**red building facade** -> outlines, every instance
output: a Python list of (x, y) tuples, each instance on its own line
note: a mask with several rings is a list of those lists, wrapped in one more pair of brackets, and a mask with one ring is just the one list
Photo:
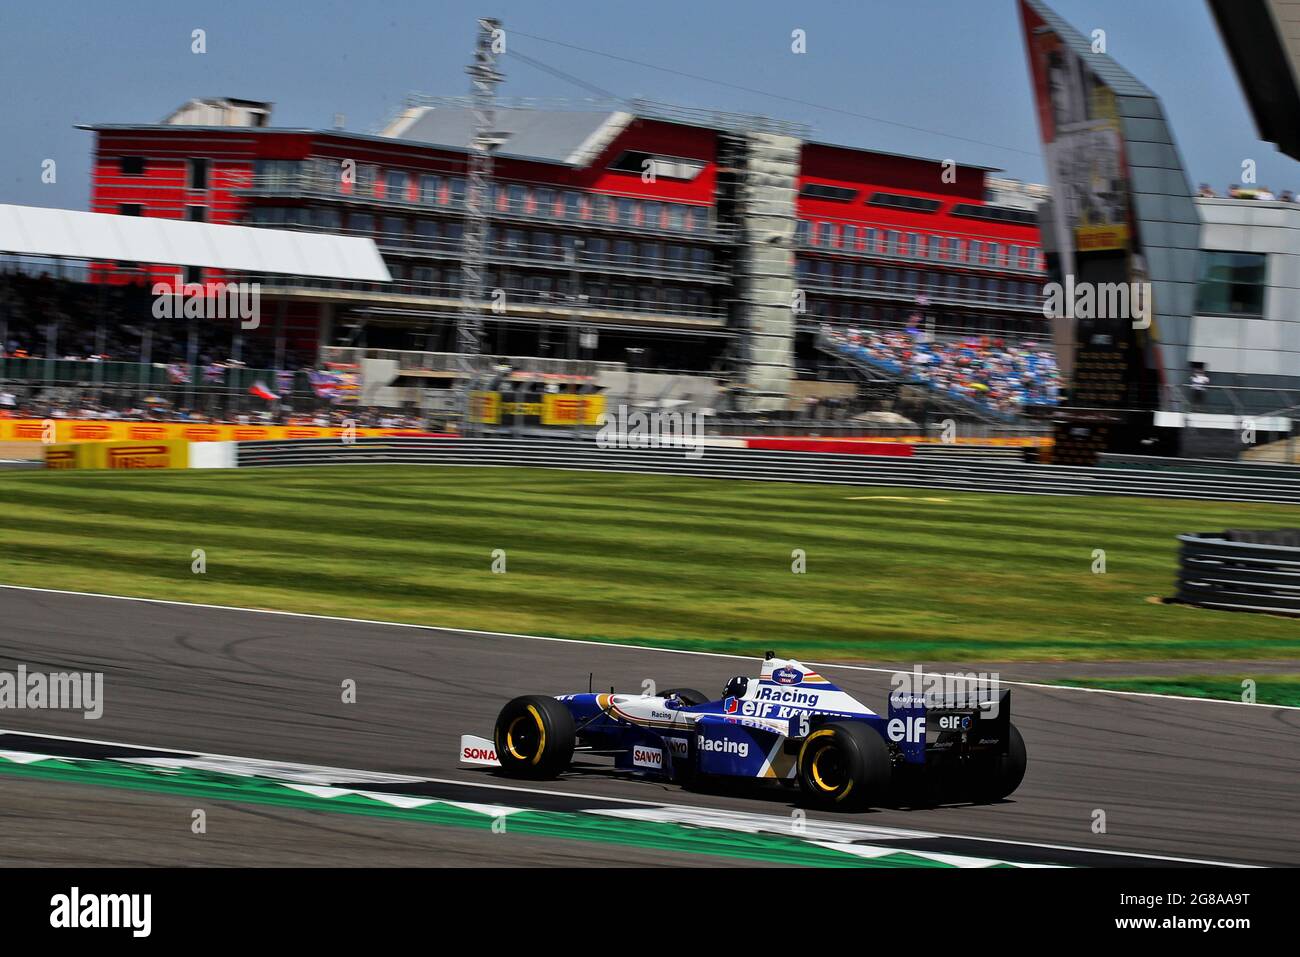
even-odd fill
[[(746, 244), (764, 242), (734, 210), (736, 130), (700, 117), (507, 109), (498, 114), (504, 140), (495, 153), (485, 287), (501, 301), (488, 315), (486, 348), (497, 354), (623, 359), (635, 348), (643, 365), (687, 371), (717, 370), (745, 334), (745, 296), (737, 290)], [(280, 334), (299, 353), (331, 344), (437, 351), (453, 351), (465, 197), (465, 113), (456, 107), (411, 108), (381, 135), (254, 126), (96, 125), (92, 211), (330, 232), (374, 237), (394, 279), (391, 284), (333, 284), (305, 277), (236, 277), (186, 270), (187, 282), (257, 278), (276, 318), (264, 334)], [(800, 302), (792, 303), (790, 340), (794, 367), (811, 368), (815, 330), (827, 322), (892, 327), (923, 319), (938, 332), (1041, 336), (1041, 261), (1034, 213), (987, 203), (985, 168), (800, 141), (795, 196), (790, 198), (789, 268)], [(176, 268), (101, 266), (101, 275), (114, 282), (171, 279)]]

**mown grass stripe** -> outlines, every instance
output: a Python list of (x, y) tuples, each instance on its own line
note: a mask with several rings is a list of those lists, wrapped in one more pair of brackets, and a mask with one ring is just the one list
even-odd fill
[[(0, 533), (0, 579), (12, 583), (494, 630), (750, 653), (776, 647), (792, 655), (908, 660), (930, 657), (1018, 660), (1300, 656), (1300, 634), (1285, 620), (1156, 604), (1149, 599), (1173, 592), (1178, 532), (1228, 527), (1296, 525), (1298, 508), (1111, 498), (1041, 498), (950, 492), (945, 506), (847, 500), (851, 494), (913, 495), (910, 489), (872, 489), (498, 468), (377, 466), (172, 474), (14, 473), (0, 476), (0, 489), (15, 506)], [(190, 574), (192, 549), (208, 551), (207, 575)], [(491, 574), (491, 551), (506, 550), (508, 574)], [(1094, 548), (1106, 550), (1107, 574), (1090, 573)], [(794, 548), (807, 554), (807, 575), (790, 573)]]

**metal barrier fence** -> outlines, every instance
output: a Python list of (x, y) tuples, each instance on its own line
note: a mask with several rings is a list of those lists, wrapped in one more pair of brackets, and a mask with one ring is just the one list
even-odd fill
[(1180, 535), (1180, 566), (1177, 600), (1206, 608), (1267, 612), (1300, 617), (1300, 528), (1268, 532), (1233, 531)]
[(423, 438), (415, 439), (359, 439), (348, 445), (336, 440), (238, 443), (238, 466), (299, 466), (337, 464), (422, 464), (456, 466), (508, 466), (690, 476), (720, 479), (882, 486), (1048, 495), (1114, 495), (1288, 504), (1300, 504), (1300, 480), (1289, 470), (1279, 473), (1266, 466), (1247, 474), (1209, 474), (1040, 465), (1006, 460), (975, 448), (937, 458), (835, 454), (705, 446), (692, 458), (687, 448), (603, 448), (589, 440)]

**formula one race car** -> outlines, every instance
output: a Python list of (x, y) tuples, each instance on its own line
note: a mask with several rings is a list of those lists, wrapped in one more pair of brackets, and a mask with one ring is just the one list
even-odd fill
[(557, 696), (525, 695), (512, 700), (499, 712), (492, 741), (471, 735), (462, 736), (460, 758), (465, 763), (498, 766), (507, 775), (534, 779), (554, 777), (571, 768), (575, 754), (612, 757), (615, 769), (696, 785), (721, 777), (773, 780), (799, 785), (807, 802), (817, 808), (854, 810), (894, 803), (929, 803), (954, 798), (986, 803), (1003, 799), (1018, 788), (1026, 768), (1026, 746), (1010, 719), (1010, 693), (1005, 689), (977, 700), (966, 694), (937, 695), (897, 690), (890, 695), (888, 717), (881, 717), (799, 661), (778, 659), (769, 651), (758, 678), (733, 677), (718, 701), (688, 688), (671, 689), (658, 696), (590, 692)]

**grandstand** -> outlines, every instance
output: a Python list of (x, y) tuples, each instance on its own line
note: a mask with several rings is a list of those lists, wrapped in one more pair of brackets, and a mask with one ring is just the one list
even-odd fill
[[(484, 325), (483, 353), (553, 362), (597, 363), (613, 378), (665, 376), (648, 396), (660, 401), (714, 397), (717, 410), (780, 415), (817, 398), (856, 401), (849, 378), (821, 383), (825, 357), (816, 344), (820, 326), (859, 323), (902, 329), (919, 309), (931, 324), (957, 334), (1042, 338), (1041, 285), (1044, 263), (1038, 244), (1035, 189), (992, 178), (989, 169), (816, 142), (796, 123), (651, 103), (544, 103), (510, 100), (499, 105), (486, 241), (486, 290), (499, 292)], [(471, 130), (468, 104), (456, 98), (413, 96), (376, 134), (275, 128), (268, 105), (210, 100), (188, 104), (157, 124), (96, 124), (92, 208), (98, 212), (372, 238), (392, 275), (393, 283), (332, 282), (298, 276), (267, 277), (262, 294), (274, 320), (263, 334), (300, 356), (319, 358), (327, 350), (354, 349), (368, 379), (400, 401), (437, 406), (458, 382), (455, 368), (418, 376), (421, 357), (455, 353), (466, 208), (466, 153)], [(95, 280), (113, 285), (156, 280), (161, 272), (146, 264), (101, 263)], [(192, 267), (183, 276), (189, 282), (240, 281), (237, 272)], [(393, 364), (382, 367), (370, 357), (381, 353)]]
[(1054, 355), (1041, 343), (1027, 342), (1018, 345), (988, 336), (936, 337), (917, 327), (879, 332), (852, 327), (836, 328), (827, 326), (819, 340), (823, 350), (842, 358), (871, 382), (920, 386), (925, 392), (926, 403), (956, 414), (973, 415), (988, 422), (1014, 422), (1027, 406), (1052, 406), (1058, 401), (1059, 383)]

